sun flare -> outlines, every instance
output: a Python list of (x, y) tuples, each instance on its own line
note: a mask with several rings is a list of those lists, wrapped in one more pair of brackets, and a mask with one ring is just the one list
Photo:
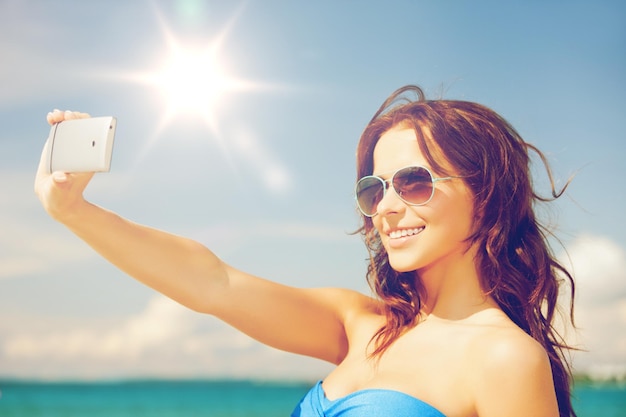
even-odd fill
[(197, 49), (183, 48), (177, 45), (170, 51), (170, 55), (162, 67), (148, 77), (150, 83), (157, 87), (165, 103), (165, 118), (170, 119), (178, 115), (198, 116), (210, 122), (214, 111), (214, 107), (222, 96), (230, 90), (237, 89), (238, 83), (227, 75), (221, 66), (214, 48)]
[(195, 118), (204, 120), (213, 131), (217, 130), (216, 112), (221, 100), (228, 94), (234, 92), (264, 89), (268, 86), (234, 77), (225, 57), (220, 55), (221, 49), (228, 27), (212, 39), (207, 39), (199, 44), (197, 40), (190, 42), (180, 39), (163, 23), (163, 31), (166, 41), (166, 48), (163, 54), (164, 58), (154, 66), (152, 70), (131, 75), (131, 79), (154, 88), (158, 93), (163, 103), (164, 111), (164, 116), (161, 122), (161, 127), (174, 121), (178, 118)]
[[(213, 37), (204, 39), (185, 39), (174, 34), (159, 13), (165, 44), (159, 58), (150, 64), (149, 69), (113, 74), (114, 78), (148, 87), (159, 99), (157, 106), (161, 108), (155, 117), (157, 121), (154, 131), (148, 137), (137, 158), (141, 159), (163, 137), (178, 140), (189, 136), (215, 142), (220, 148), (226, 162), (234, 165), (235, 154), (242, 158), (246, 164), (259, 171), (258, 179), (273, 192), (282, 192), (290, 188), (290, 177), (287, 169), (256, 139), (256, 135), (248, 134), (242, 123), (237, 123), (235, 131), (231, 125), (220, 126), (220, 115), (224, 115), (225, 97), (235, 93), (287, 91), (293, 88), (284, 84), (251, 80), (238, 77), (232, 69), (235, 65), (222, 53), (226, 36), (235, 19), (231, 19), (226, 26)], [(196, 121), (204, 122), (211, 132), (208, 136), (201, 131), (192, 134), (173, 135), (179, 127), (185, 127), (187, 133), (197, 131)], [(238, 147), (237, 143), (243, 139), (249, 146)], [(164, 132), (168, 126), (173, 126), (174, 132)]]

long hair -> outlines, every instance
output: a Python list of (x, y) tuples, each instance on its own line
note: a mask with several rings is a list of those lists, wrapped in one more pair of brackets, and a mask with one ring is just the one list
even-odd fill
[[(525, 141), (509, 123), (489, 108), (472, 102), (449, 100), (427, 100), (420, 87), (406, 86), (396, 91), (385, 101), (364, 130), (357, 148), (357, 179), (373, 173), (373, 149), (383, 133), (398, 125), (414, 129), (420, 150), (434, 170), (441, 175), (449, 175), (442, 163), (442, 157), (454, 167), (470, 189), (474, 198), (474, 232), (467, 240), (478, 247), (476, 263), (484, 293), (491, 296), (512, 321), (541, 344), (549, 355), (561, 416), (575, 416), (570, 399), (571, 370), (563, 351), (569, 348), (553, 326), (560, 286), (565, 280), (570, 289), (569, 318), (573, 324), (574, 282), (569, 272), (558, 262), (547, 241), (552, 232), (536, 218), (535, 203), (554, 200), (564, 193), (567, 183), (560, 191), (556, 190), (548, 162), (538, 149)], [(384, 303), (386, 322), (373, 337), (374, 347), (372, 357), (379, 357), (404, 331), (417, 324), (424, 290), (416, 272), (396, 272), (391, 266), (379, 235), (370, 218), (363, 216), (361, 231), (370, 254), (367, 278), (371, 287)], [(540, 196), (533, 188), (529, 152), (534, 152), (542, 162), (550, 179), (552, 195), (548, 198)]]

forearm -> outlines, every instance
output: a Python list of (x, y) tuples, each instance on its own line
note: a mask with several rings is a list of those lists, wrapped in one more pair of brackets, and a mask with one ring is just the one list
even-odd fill
[(204, 246), (192, 240), (133, 223), (111, 212), (84, 201), (70, 216), (62, 221), (69, 229), (88, 244), (97, 252), (121, 270), (141, 282), (188, 307), (198, 311), (209, 311), (210, 297), (216, 289), (226, 282), (226, 270), (220, 260)]

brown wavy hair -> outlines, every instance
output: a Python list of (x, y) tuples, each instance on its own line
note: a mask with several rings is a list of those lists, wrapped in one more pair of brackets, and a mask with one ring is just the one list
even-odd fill
[[(385, 101), (364, 130), (357, 147), (357, 179), (373, 173), (373, 150), (381, 135), (397, 125), (414, 128), (419, 148), (435, 172), (442, 175), (451, 175), (441, 164), (442, 157), (456, 169), (474, 196), (474, 217), (475, 231), (467, 240), (478, 247), (476, 262), (484, 293), (491, 296), (512, 321), (541, 344), (549, 355), (560, 415), (568, 417), (575, 416), (570, 399), (571, 368), (564, 352), (569, 347), (553, 327), (560, 285), (568, 284), (570, 290), (569, 319), (573, 325), (574, 282), (571, 275), (556, 259), (547, 240), (553, 232), (536, 218), (535, 207), (536, 203), (551, 201), (561, 196), (569, 182), (560, 191), (556, 190), (550, 167), (544, 155), (534, 146), (526, 142), (508, 122), (488, 107), (471, 102), (451, 100), (427, 100), (419, 87), (410, 85), (398, 89)], [(370, 218), (363, 216), (360, 230), (370, 254), (367, 278), (371, 287), (384, 303), (386, 322), (371, 339), (375, 347), (371, 357), (378, 357), (406, 330), (417, 325), (424, 289), (416, 272), (397, 272), (390, 265), (379, 235)], [(530, 168), (530, 151), (538, 156), (546, 169), (551, 186), (551, 197), (543, 197), (534, 190)]]

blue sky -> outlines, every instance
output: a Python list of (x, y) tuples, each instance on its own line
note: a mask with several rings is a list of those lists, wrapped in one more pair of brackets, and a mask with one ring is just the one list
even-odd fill
[[(626, 8), (621, 1), (387, 1), (163, 1), (112, 1), (108, 2), (9, 0), (0, 2), (0, 231), (0, 376), (35, 378), (199, 377), (321, 378), (329, 365), (265, 348), (209, 317), (191, 313), (118, 272), (45, 214), (32, 192), (33, 173), (49, 129), (44, 117), (53, 107), (118, 117), (118, 127), (111, 173), (97, 175), (87, 192), (88, 199), (135, 221), (197, 239), (237, 267), (294, 286), (343, 286), (367, 292), (364, 275), (366, 254), (359, 237), (348, 234), (358, 226), (353, 201), (355, 143), (368, 120), (388, 94), (404, 84), (420, 84), (430, 96), (477, 101), (499, 111), (528, 140), (546, 152), (561, 184), (576, 173), (567, 195), (543, 213), (554, 222), (569, 253), (579, 285), (577, 320), (582, 329), (568, 337), (589, 351), (575, 355), (576, 369), (601, 374), (625, 370), (626, 348), (626, 194), (624, 114), (626, 110)], [(174, 43), (180, 49), (213, 47), (223, 73), (247, 87), (224, 92), (213, 105), (210, 124), (192, 112), (167, 115), (168, 99), (158, 85), (142, 82), (140, 76), (158, 71), (171, 54)], [(536, 184), (547, 194), (545, 178), (539, 174)]]

